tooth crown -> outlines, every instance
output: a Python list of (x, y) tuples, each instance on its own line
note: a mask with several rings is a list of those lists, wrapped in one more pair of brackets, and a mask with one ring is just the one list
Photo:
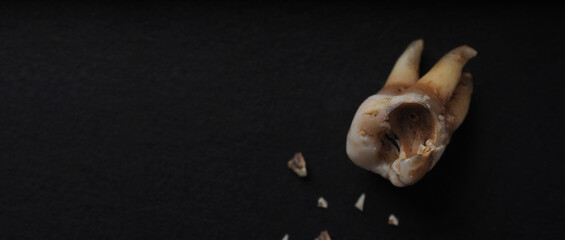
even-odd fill
[[(398, 164), (403, 160), (414, 155), (431, 157), (429, 164), (434, 165), (440, 157), (445, 146), (449, 141), (444, 117), (433, 118), (432, 116), (442, 116), (442, 106), (432, 101), (429, 95), (417, 92), (412, 92), (401, 95), (376, 94), (365, 100), (356, 113), (348, 135), (347, 153), (354, 162), (359, 166), (388, 178), (396, 185), (403, 185), (398, 178), (407, 174), (409, 179), (417, 177), (407, 172), (402, 175)], [(412, 142), (408, 147), (401, 143), (401, 137), (409, 137)], [(405, 121), (416, 121), (421, 124), (411, 129)], [(406, 133), (401, 136), (397, 136), (403, 130), (416, 131), (416, 134)], [(413, 118), (428, 118), (420, 121), (410, 119), (411, 113)], [(442, 144), (435, 146), (436, 142)], [(400, 120), (403, 116), (406, 120)], [(411, 152), (413, 155), (408, 156)], [(417, 129), (423, 127), (424, 129)]]
[(384, 87), (376, 94), (366, 99), (361, 105), (354, 116), (347, 138), (346, 150), (349, 157), (357, 165), (363, 168), (376, 173), (388, 179), (396, 186), (401, 187), (411, 185), (420, 180), (438, 161), (450, 140), (451, 135), (463, 120), (468, 109), (472, 87), (470, 74), (461, 74), (461, 69), (465, 62), (476, 52), (467, 46), (460, 47), (453, 50), (445, 56), (419, 82), (417, 71), (419, 60), (423, 46), (422, 40), (418, 40), (411, 44), (397, 62)]

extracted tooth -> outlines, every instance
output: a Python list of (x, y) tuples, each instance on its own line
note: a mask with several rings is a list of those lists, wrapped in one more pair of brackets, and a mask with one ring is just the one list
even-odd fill
[(420, 180), (427, 172), (433, 168), (443, 153), (453, 133), (463, 121), (468, 111), (473, 87), (471, 74), (461, 72), (465, 64), (478, 53), (467, 45), (455, 48), (442, 57), (423, 77), (418, 80), (418, 67), (423, 47), (423, 40), (416, 40), (410, 44), (397, 61), (383, 88), (376, 94), (366, 99), (359, 107), (353, 119), (347, 138), (346, 150), (349, 157), (355, 164), (363, 168), (376, 173), (390, 180), (393, 185), (400, 187), (411, 185)]

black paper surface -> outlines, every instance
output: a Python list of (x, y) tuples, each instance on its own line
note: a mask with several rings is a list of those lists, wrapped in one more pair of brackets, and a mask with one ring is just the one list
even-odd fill
[[(211, 3), (169, 4), (39, 4), (5, 5), (0, 8), (0, 217), (0, 239), (281, 239), (287, 232), (290, 239), (313, 239), (324, 229), (335, 239), (563, 239), (565, 170), (561, 137), (564, 115), (565, 44), (560, 34), (565, 24), (558, 9), (524, 6), (480, 5), (470, 2), (460, 6), (416, 4), (405, 6), (399, 4)], [(479, 52), (463, 69), (474, 74), (474, 92), (468, 117), (457, 131), (439, 163), (417, 185), (397, 189), (386, 180), (354, 165), (345, 154), (345, 138), (354, 113), (361, 102), (381, 88), (396, 60), (410, 42), (421, 37), (425, 41), (421, 69), (424, 74), (442, 55), (465, 43)], [(301, 180), (285, 165), (295, 152), (303, 152), (310, 176)], [(366, 193), (365, 211), (360, 213), (353, 205), (361, 193)], [(395, 214), (401, 222), (397, 228), (387, 225), (388, 215)], [(329, 202), (329, 209), (316, 208), (317, 200), (321, 195)]]

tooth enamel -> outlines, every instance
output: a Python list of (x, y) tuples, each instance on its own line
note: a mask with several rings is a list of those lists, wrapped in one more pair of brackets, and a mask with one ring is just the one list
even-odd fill
[(470, 73), (460, 73), (467, 61), (476, 55), (476, 51), (466, 45), (454, 49), (441, 58), (428, 73), (418, 80), (418, 67), (423, 47), (423, 40), (418, 40), (411, 43), (397, 61), (384, 87), (376, 94), (366, 99), (361, 105), (354, 116), (347, 138), (346, 150), (349, 157), (356, 165), (376, 173), (390, 180), (393, 185), (400, 187), (411, 185), (420, 180), (438, 161), (450, 140), (452, 133), (460, 126), (468, 111), (472, 89), (472, 81)]

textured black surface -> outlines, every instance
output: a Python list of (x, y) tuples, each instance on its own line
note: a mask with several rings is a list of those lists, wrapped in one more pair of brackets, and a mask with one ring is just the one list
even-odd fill
[[(291, 239), (312, 239), (326, 228), (334, 239), (563, 239), (565, 219), (562, 139), (565, 105), (563, 99), (565, 46), (559, 34), (565, 27), (561, 12), (524, 6), (444, 6), (377, 4), (372, 5), (256, 4), (118, 5), (40, 5), (0, 6), (0, 239), (280, 239), (287, 232)], [(466, 43), (480, 52), (464, 69), (474, 75), (475, 90), (468, 118), (454, 136), (441, 161), (420, 183), (408, 188), (394, 188), (387, 180), (352, 165), (345, 152), (345, 136), (358, 105), (382, 86), (394, 62), (409, 42), (418, 38), (425, 39), (422, 71), (427, 71), (446, 51)], [(296, 151), (303, 151), (311, 176), (299, 180), (285, 165)], [(367, 196), (364, 213), (356, 210), (352, 205), (363, 191)], [(400, 227), (389, 227), (385, 221), (392, 212), (400, 219)], [(328, 210), (315, 207), (319, 195), (329, 200)]]

